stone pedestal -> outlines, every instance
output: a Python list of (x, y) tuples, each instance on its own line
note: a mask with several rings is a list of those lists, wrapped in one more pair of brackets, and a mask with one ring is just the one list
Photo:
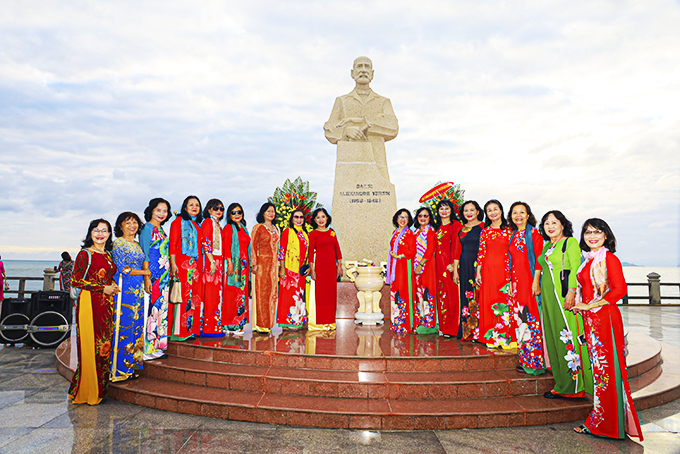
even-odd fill
[(337, 233), (344, 261), (359, 261), (366, 258), (376, 263), (386, 260), (390, 238), (393, 231), (392, 217), (397, 210), (395, 188), (389, 179), (386, 166), (378, 165), (375, 160), (373, 145), (370, 141), (362, 142), (338, 141), (337, 146), (337, 157), (332, 212), (332, 226)]
[(355, 315), (355, 323), (370, 326), (384, 323), (384, 315), (380, 310), (381, 291), (384, 286), (384, 278), (387, 262), (382, 262), (380, 267), (372, 266), (359, 266), (356, 261), (346, 261), (345, 265), (347, 269), (345, 273), (350, 280), (354, 283), (358, 291), (357, 296), (359, 303), (358, 311)]

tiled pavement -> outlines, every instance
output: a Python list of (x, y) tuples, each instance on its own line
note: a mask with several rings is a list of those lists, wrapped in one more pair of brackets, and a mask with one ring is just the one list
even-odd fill
[[(640, 443), (632, 440), (616, 441), (575, 434), (572, 430), (574, 423), (542, 426), (507, 428), (422, 431), (377, 431), (314, 429), (220, 420), (153, 410), (107, 399), (103, 405), (93, 407), (69, 404), (66, 395), (68, 382), (55, 371), (54, 349), (35, 350), (25, 347), (0, 348), (0, 453), (138, 453), (248, 452), (259, 453), (333, 453), (337, 452), (444, 453), (680, 453), (680, 400), (640, 413), (645, 441)], [(628, 329), (641, 331), (658, 340), (680, 347), (680, 307), (633, 307), (621, 309)]]

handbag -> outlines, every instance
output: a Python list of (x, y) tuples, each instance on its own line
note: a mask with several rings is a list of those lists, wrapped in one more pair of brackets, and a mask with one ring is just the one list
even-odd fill
[(171, 286), (170, 290), (169, 301), (170, 304), (178, 304), (182, 303), (182, 295), (181, 282), (174, 277), (171, 282)]
[(571, 270), (565, 269), (565, 261), (566, 249), (567, 243), (569, 238), (566, 238), (563, 244), (562, 251), (562, 268), (560, 272), (561, 292), (563, 298), (566, 298), (568, 291), (568, 283)]
[(300, 269), (300, 275), (304, 277), (308, 273), (310, 269), (310, 265), (306, 264), (307, 265), (302, 265)]
[[(70, 297), (74, 300), (78, 300), (79, 295), (82, 289), (75, 287), (72, 286), (70, 290)], [(86, 279), (87, 274), (90, 268), (92, 255), (89, 249), (84, 249), (86, 252), (88, 256), (88, 264), (85, 272), (83, 275), (83, 280)]]

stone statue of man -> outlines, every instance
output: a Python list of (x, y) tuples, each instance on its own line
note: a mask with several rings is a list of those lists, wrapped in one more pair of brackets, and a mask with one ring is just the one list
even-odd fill
[(398, 132), (398, 122), (389, 99), (376, 94), (369, 86), (374, 74), (371, 60), (366, 57), (358, 57), (354, 62), (351, 74), (356, 83), (354, 90), (348, 94), (336, 98), (330, 118), (324, 125), (325, 136), (332, 144), (336, 144), (340, 141), (359, 142), (370, 142), (373, 153), (373, 160), (385, 177), (389, 180), (384, 142), (394, 139)]

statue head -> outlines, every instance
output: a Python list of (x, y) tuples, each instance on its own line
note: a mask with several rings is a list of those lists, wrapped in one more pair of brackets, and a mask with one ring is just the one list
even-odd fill
[(351, 73), (352, 78), (354, 79), (357, 84), (368, 85), (372, 81), (374, 72), (372, 66), (372, 61), (368, 57), (362, 56), (355, 59)]

